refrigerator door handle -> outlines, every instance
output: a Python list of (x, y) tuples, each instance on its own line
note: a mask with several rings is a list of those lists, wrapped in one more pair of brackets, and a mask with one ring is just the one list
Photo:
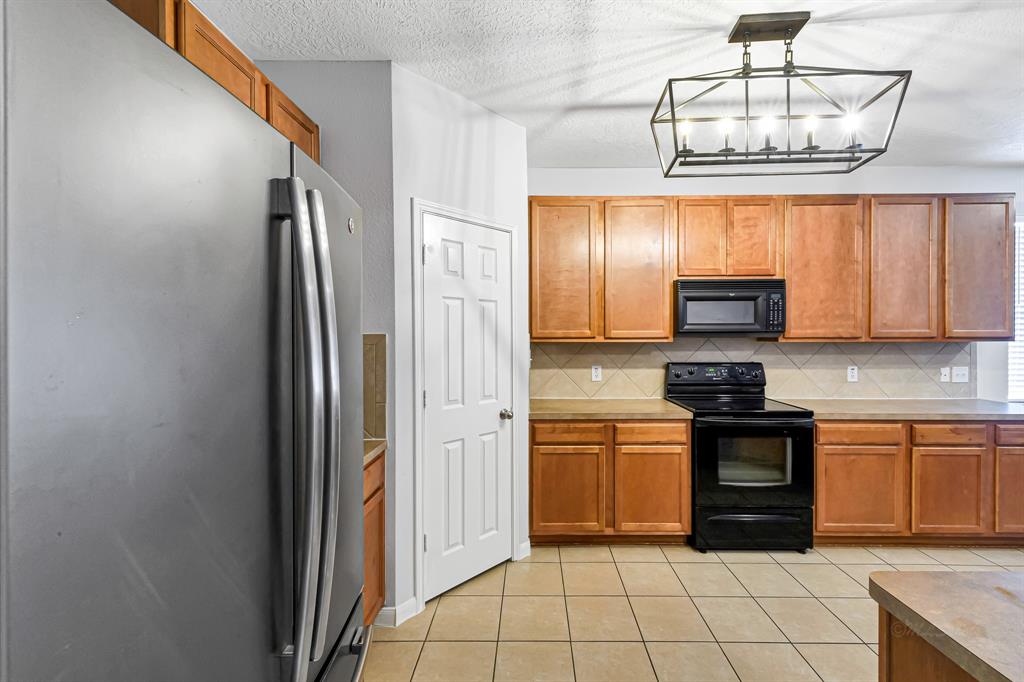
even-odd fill
[(318, 290), (310, 216), (302, 180), (297, 177), (290, 177), (283, 181), (285, 189), (277, 195), (282, 204), (277, 212), (282, 218), (290, 220), (293, 248), (303, 356), (303, 400), (297, 403), (296, 423), (301, 433), (296, 459), (301, 457), (304, 464), (301, 527), (296, 529), (299, 540), (298, 557), (298, 598), (294, 618), (294, 640), (291, 682), (307, 682), (308, 677), (318, 582), (318, 572), (323, 509), (324, 461), (324, 385), (323, 354)]
[(322, 340), (324, 356), (324, 378), (326, 385), (324, 460), (325, 496), (319, 570), (319, 589), (316, 606), (311, 660), (318, 661), (325, 652), (333, 581), (339, 519), (341, 451), (341, 379), (339, 345), (333, 276), (324, 203), (320, 191), (313, 189), (306, 192), (311, 218), (312, 237), (318, 285)]

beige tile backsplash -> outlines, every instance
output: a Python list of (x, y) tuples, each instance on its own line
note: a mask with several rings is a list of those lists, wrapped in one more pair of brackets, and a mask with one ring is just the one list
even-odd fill
[(386, 334), (363, 334), (364, 365), (363, 370), (363, 394), (364, 438), (386, 438), (386, 399), (387, 395), (386, 374)]
[[(784, 399), (808, 398), (917, 399), (968, 398), (976, 396), (973, 346), (969, 343), (776, 343), (740, 337), (730, 338), (680, 337), (670, 343), (539, 343), (531, 345), (530, 396), (536, 398), (636, 398), (659, 397), (664, 394), (664, 367), (666, 362), (733, 362), (754, 361), (763, 363), (766, 369), (768, 396)], [(939, 381), (941, 367), (966, 366), (970, 368), (970, 381), (966, 383), (943, 383)], [(849, 384), (845, 378), (849, 365), (859, 366), (859, 382)], [(602, 382), (591, 381), (591, 365), (602, 365)]]

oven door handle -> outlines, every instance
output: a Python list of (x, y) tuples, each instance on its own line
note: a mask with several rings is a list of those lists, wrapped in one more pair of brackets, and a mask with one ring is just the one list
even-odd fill
[(800, 517), (796, 516), (777, 514), (722, 514), (709, 517), (705, 520), (709, 522), (719, 521), (724, 522), (734, 522), (738, 521), (742, 522), (765, 523), (794, 523), (803, 521)]
[(753, 419), (722, 417), (723, 418), (709, 417), (699, 417), (694, 420), (696, 425), (720, 426), (725, 425), (739, 427), (802, 427), (811, 428), (814, 424), (813, 418), (785, 419)]

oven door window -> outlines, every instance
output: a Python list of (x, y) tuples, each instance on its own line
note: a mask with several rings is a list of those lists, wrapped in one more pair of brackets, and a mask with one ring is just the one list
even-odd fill
[(789, 486), (793, 479), (793, 457), (792, 440), (788, 437), (746, 437), (718, 437), (718, 483), (723, 486), (758, 487)]

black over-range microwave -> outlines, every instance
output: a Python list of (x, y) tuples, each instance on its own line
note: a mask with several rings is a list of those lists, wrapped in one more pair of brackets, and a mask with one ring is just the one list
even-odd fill
[(760, 280), (676, 280), (676, 334), (778, 336), (785, 331), (786, 308), (785, 281), (781, 279), (764, 279)]

